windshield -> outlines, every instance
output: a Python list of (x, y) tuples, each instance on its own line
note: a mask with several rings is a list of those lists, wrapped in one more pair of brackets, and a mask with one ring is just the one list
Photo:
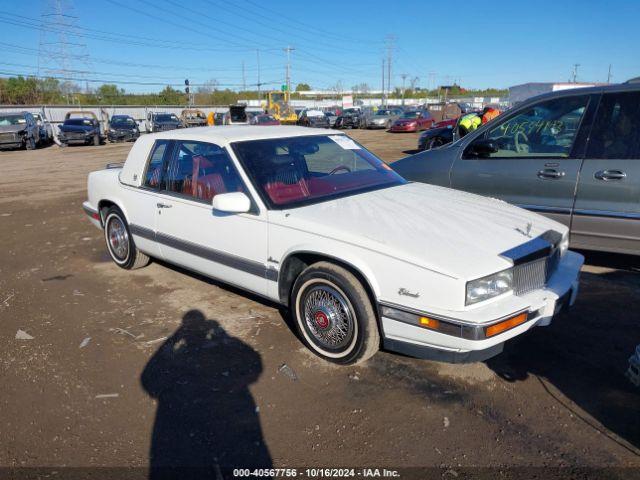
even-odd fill
[(374, 114), (378, 116), (383, 116), (392, 115), (392, 112), (389, 110), (379, 110)]
[(26, 119), (21, 115), (0, 115), (0, 126), (16, 125), (20, 124), (24, 124), (26, 123)]
[(92, 121), (90, 119), (82, 118), (72, 118), (64, 121), (64, 125), (85, 126), (90, 126), (92, 125)]
[(178, 117), (174, 114), (159, 114), (155, 116), (155, 120), (161, 122), (168, 122), (172, 121), (176, 122), (178, 121)]
[(239, 142), (233, 144), (233, 149), (264, 200), (272, 209), (297, 206), (324, 201), (328, 199), (369, 190), (404, 184), (405, 180), (397, 174), (386, 164), (345, 135), (320, 135)]
[(113, 118), (111, 122), (112, 127), (113, 126), (124, 127), (132, 127), (136, 125), (135, 121), (131, 118)]
[(344, 110), (343, 114), (354, 114), (359, 113), (359, 110), (351, 108)]
[(402, 116), (402, 118), (411, 118), (409, 119), (417, 118), (418, 116), (418, 112), (416, 111), (412, 111), (408, 112), (405, 112)]

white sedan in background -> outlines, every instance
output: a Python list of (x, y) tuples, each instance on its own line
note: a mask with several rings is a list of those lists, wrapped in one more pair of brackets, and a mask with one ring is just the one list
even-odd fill
[(123, 167), (92, 172), (88, 179), (88, 199), (83, 205), (92, 222), (103, 231), (112, 260), (125, 270), (145, 266), (153, 256), (252, 292), (289, 307), (301, 340), (317, 355), (332, 362), (350, 364), (365, 360), (382, 347), (414, 356), (457, 362), (483, 360), (501, 352), (503, 343), (535, 326), (547, 325), (562, 307), (571, 305), (576, 297), (582, 256), (567, 250), (568, 229), (559, 223), (493, 199), (424, 184), (408, 183), (370, 152), (343, 134), (299, 127), (228, 127), (168, 131), (144, 136), (136, 141)]

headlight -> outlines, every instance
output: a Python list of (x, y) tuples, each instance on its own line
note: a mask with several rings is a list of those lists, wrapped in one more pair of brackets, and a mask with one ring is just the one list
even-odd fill
[(513, 272), (511, 268), (494, 274), (468, 282), (466, 286), (466, 299), (465, 304), (470, 305), (507, 293), (513, 289)]
[(569, 245), (569, 233), (568, 231), (564, 233), (560, 242), (559, 249), (560, 247), (560, 256), (562, 256), (567, 252)]

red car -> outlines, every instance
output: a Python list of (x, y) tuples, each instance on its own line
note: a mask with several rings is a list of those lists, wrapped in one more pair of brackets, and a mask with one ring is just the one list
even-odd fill
[(271, 115), (267, 114), (258, 114), (260, 115), (255, 115), (251, 118), (250, 123), (251, 125), (268, 126), (281, 125), (280, 121), (275, 118)]
[(402, 116), (393, 123), (389, 131), (394, 132), (416, 132), (428, 129), (433, 125), (434, 119), (428, 111), (424, 110), (418, 110), (416, 111), (410, 111), (404, 112)]

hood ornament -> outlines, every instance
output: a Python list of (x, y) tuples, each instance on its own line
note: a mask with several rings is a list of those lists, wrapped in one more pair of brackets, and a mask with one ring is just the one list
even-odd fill
[(533, 225), (532, 222), (528, 222), (524, 230), (518, 227), (515, 228), (515, 230), (527, 237), (532, 239), (531, 233)]

